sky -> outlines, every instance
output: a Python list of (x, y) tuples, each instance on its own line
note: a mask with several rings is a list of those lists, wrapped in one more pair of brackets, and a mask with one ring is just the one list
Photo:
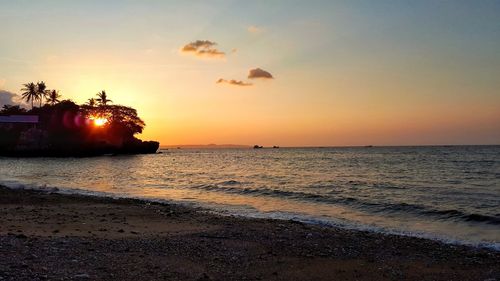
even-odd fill
[(500, 1), (370, 1), (309, 1), (279, 0), (265, 1), (96, 1), (0, 0), (0, 105), (17, 101), (23, 83), (45, 81), (48, 87), (58, 89), (64, 98), (83, 103), (104, 89), (115, 104), (134, 106), (147, 125), (140, 138), (160, 141), (162, 145), (193, 144), (231, 144), (297, 146), (417, 145), (454, 144), (500, 144)]

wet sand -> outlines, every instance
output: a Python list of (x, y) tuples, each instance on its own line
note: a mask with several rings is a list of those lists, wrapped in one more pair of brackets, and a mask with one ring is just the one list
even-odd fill
[(148, 203), (138, 200), (101, 198), (75, 195), (65, 195), (36, 191), (12, 190), (0, 187), (0, 280), (500, 280), (500, 252), (463, 246), (450, 245), (430, 240), (314, 226), (295, 222), (263, 219), (248, 219), (215, 215), (200, 209), (171, 205)]

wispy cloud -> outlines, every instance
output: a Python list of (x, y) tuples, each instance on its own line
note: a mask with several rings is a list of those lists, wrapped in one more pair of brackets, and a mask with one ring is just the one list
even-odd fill
[(247, 31), (253, 34), (259, 34), (263, 32), (264, 32), (264, 29), (262, 27), (254, 26), (256, 25), (252, 25), (247, 28)]
[(214, 47), (218, 44), (217, 43), (207, 40), (197, 40), (188, 44), (187, 44), (181, 48), (181, 52), (189, 54), (192, 54), (200, 57), (221, 58), (225, 57), (225, 53), (221, 51)]
[(254, 85), (252, 83), (248, 83), (243, 81), (235, 80), (234, 79), (228, 80), (222, 78), (216, 81), (217, 85), (218, 84), (224, 83), (237, 86), (250, 86)]
[(269, 72), (259, 68), (255, 68), (257, 69), (252, 69), (249, 71), (248, 78), (251, 79), (274, 79), (274, 78), (270, 72), (269, 74)]

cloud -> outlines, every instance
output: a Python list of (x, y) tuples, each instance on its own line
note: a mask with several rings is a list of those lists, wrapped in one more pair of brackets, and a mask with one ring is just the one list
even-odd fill
[(19, 97), (17, 94), (4, 90), (0, 90), (0, 107), (4, 105), (13, 105), (18, 103)]
[(251, 79), (274, 79), (274, 78), (270, 72), (269, 74), (269, 72), (259, 68), (255, 68), (257, 69), (252, 69), (249, 71), (248, 78)]
[(200, 57), (223, 58), (225, 55), (225, 53), (215, 48), (217, 44), (217, 43), (207, 40), (197, 40), (195, 41), (190, 43), (181, 48), (181, 52), (195, 55)]
[[(251, 79), (274, 79), (274, 78), (271, 73), (268, 72), (259, 68), (255, 68), (257, 69), (252, 69), (249, 71), (248, 78)], [(231, 80), (221, 78), (215, 82), (219, 84), (223, 83), (238, 86), (252, 86), (253, 84), (254, 83), (246, 82), (244, 81), (231, 79)]]
[(265, 31), (264, 30), (264, 29), (260, 27), (254, 26), (256, 25), (252, 25), (247, 28), (247, 31), (253, 34), (259, 34)]
[(222, 83), (226, 83), (231, 85), (240, 86), (250, 86), (254, 85), (252, 83), (248, 83), (243, 81), (235, 80), (234, 79), (228, 80), (220, 78), (216, 83), (218, 84)]

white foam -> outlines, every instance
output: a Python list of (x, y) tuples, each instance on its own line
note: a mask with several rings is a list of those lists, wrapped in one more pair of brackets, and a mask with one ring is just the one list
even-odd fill
[(76, 188), (58, 187), (44, 185), (26, 184), (11, 180), (1, 180), (0, 185), (11, 189), (32, 190), (69, 195), (79, 195), (118, 199), (136, 199), (147, 202), (165, 204), (172, 204), (189, 207), (200, 207), (211, 213), (224, 216), (233, 216), (247, 218), (256, 218), (299, 221), (303, 223), (358, 231), (364, 231), (386, 235), (393, 235), (417, 238), (421, 238), (440, 242), (452, 245), (463, 245), (476, 248), (483, 248), (495, 251), (500, 251), (500, 243), (496, 242), (474, 241), (464, 240), (452, 238), (430, 233), (401, 230), (362, 224), (332, 218), (322, 219), (311, 216), (300, 214), (284, 212), (260, 212), (256, 209), (248, 206), (241, 208), (237, 208), (234, 206), (226, 206), (218, 204), (205, 204), (201, 202), (184, 201), (133, 196), (126, 194), (102, 192)]

